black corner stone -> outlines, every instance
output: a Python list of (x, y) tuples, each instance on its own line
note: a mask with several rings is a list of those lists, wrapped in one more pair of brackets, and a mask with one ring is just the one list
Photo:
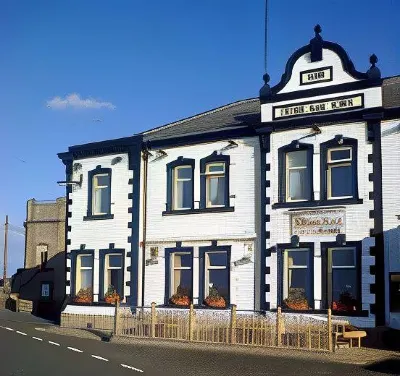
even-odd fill
[(126, 255), (127, 257), (131, 257), (132, 252), (127, 252)]
[(376, 254), (376, 248), (375, 246), (371, 246), (370, 249), (370, 256), (375, 256)]
[(128, 281), (124, 284), (129, 287), (131, 286), (131, 282), (129, 281)]
[(72, 216), (72, 212), (68, 212), (68, 218), (71, 218)]
[(128, 199), (133, 199), (133, 193), (129, 193), (128, 195)]
[(131, 177), (128, 182), (129, 185), (133, 185), (133, 180)]
[(128, 236), (127, 241), (129, 243), (133, 242), (132, 241), (131, 236)]
[(176, 243), (176, 248), (181, 248), (182, 247), (182, 243), (183, 242), (179, 241), (177, 242)]
[(374, 173), (370, 173), (368, 176), (369, 181), (372, 182), (374, 177), (373, 174)]
[(374, 304), (370, 304), (370, 312), (371, 314), (375, 314), (376, 312), (376, 305)]
[(371, 275), (375, 275), (376, 273), (376, 266), (374, 265), (370, 265), (370, 273)]
[(265, 222), (270, 222), (270, 215), (268, 214), (266, 215), (265, 216)]
[(71, 239), (67, 239), (67, 242), (66, 240), (67, 245), (71, 245)]
[(68, 279), (66, 282), (66, 286), (70, 286), (70, 281)]
[(268, 205), (270, 204), (270, 199), (271, 198), (267, 197), (265, 199), (265, 204)]
[(132, 207), (128, 207), (128, 213), (132, 213)]
[(131, 272), (132, 269), (131, 266), (128, 266), (127, 269), (128, 272)]
[(270, 284), (266, 284), (265, 287), (265, 292), (270, 292)]
[(270, 274), (271, 271), (269, 266), (265, 267), (265, 274)]
[(268, 162), (268, 164), (266, 164), (266, 171), (270, 171), (271, 170), (271, 166)]
[(374, 229), (370, 229), (370, 237), (374, 237), (375, 233)]
[(374, 192), (369, 192), (369, 200), (374, 200)]
[(132, 228), (132, 222), (128, 222), (128, 228)]
[(266, 231), (265, 234), (266, 239), (270, 239), (270, 231)]
[(373, 163), (373, 154), (368, 154), (368, 163)]
[(266, 182), (266, 186), (267, 188), (270, 187), (270, 180), (266, 180), (265, 184)]
[(370, 219), (374, 218), (375, 214), (374, 215), (374, 210), (370, 210), (369, 213), (369, 217)]
[(376, 285), (374, 284), (370, 284), (370, 292), (371, 294), (375, 294), (376, 292)]
[(109, 249), (114, 249), (115, 247), (115, 243), (109, 243)]

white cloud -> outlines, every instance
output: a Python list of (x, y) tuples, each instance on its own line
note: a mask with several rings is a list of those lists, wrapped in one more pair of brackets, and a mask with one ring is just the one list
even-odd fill
[(67, 108), (86, 109), (98, 109), (105, 108), (111, 110), (115, 110), (116, 106), (110, 102), (99, 101), (93, 98), (89, 97), (85, 99), (80, 97), (80, 95), (76, 93), (72, 93), (65, 96), (64, 98), (57, 96), (47, 101), (47, 107), (53, 109), (62, 110)]

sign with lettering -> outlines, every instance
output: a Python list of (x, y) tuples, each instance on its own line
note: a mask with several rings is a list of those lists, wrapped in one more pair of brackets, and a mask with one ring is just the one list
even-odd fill
[(43, 283), (41, 287), (42, 290), (41, 294), (42, 298), (48, 298), (50, 295), (50, 285), (47, 283)]
[(345, 210), (339, 209), (328, 209), (324, 210), (315, 210), (295, 212), (291, 215), (291, 231), (292, 235), (305, 236), (335, 236), (339, 234), (345, 233)]
[(306, 85), (323, 82), (328, 82), (333, 80), (333, 69), (331, 65), (330, 67), (328, 67), (316, 69), (300, 72), (300, 85)]
[(364, 107), (364, 98), (363, 94), (358, 94), (356, 95), (346, 96), (329, 99), (323, 99), (316, 101), (299, 103), (273, 107), (273, 119), (275, 120), (285, 118), (289, 118), (317, 114), (330, 113), (339, 111), (352, 110)]

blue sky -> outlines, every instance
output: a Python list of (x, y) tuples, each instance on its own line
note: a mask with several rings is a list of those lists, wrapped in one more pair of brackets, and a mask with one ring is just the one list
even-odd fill
[[(53, 199), (64, 194), (63, 188), (57, 186), (56, 181), (64, 178), (64, 169), (56, 154), (71, 145), (126, 136), (240, 99), (257, 96), (264, 71), (264, 0), (142, 1), (102, 1), (2, 0), (0, 4), (0, 160), (3, 182), (0, 186), (0, 221), (8, 213), (12, 224), (22, 226), (25, 216), (27, 198)], [(270, 0), (269, 16), (268, 70), (272, 84), (278, 83), (289, 55), (313, 38), (313, 27), (317, 22), (322, 25), (324, 39), (339, 43), (346, 49), (358, 70), (365, 71), (369, 68), (368, 58), (371, 53), (377, 54), (383, 76), (400, 75), (400, 25), (398, 21), (400, 0), (338, 0)], [(24, 238), (10, 233), (10, 273), (23, 266)], [(76, 93), (67, 100), (65, 96)]]

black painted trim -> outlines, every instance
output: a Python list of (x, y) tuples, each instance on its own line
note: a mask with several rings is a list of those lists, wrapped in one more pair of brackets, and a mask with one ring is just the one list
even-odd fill
[[(97, 219), (111, 219), (114, 217), (111, 213), (111, 201), (112, 179), (112, 168), (103, 168), (99, 164), (95, 169), (88, 172), (88, 193), (87, 212), (87, 216), (84, 217), (84, 220)], [(110, 203), (106, 214), (98, 215), (93, 214), (92, 210), (93, 190), (93, 180), (94, 176), (99, 174), (105, 174), (109, 175), (110, 184), (109, 195), (109, 201)]]
[(230, 181), (229, 177), (230, 167), (230, 155), (222, 155), (217, 153), (215, 150), (212, 154), (200, 160), (200, 209), (207, 209), (206, 202), (206, 177), (205, 173), (207, 164), (219, 162), (224, 163), (225, 167), (225, 190), (224, 195), (225, 193), (224, 201), (225, 207), (229, 207), (230, 203), (230, 198), (229, 189)]
[(162, 214), (163, 216), (176, 215), (187, 215), (194, 214), (213, 213), (234, 212), (236, 208), (232, 207), (211, 207), (213, 208), (193, 209), (183, 210), (179, 210), (163, 211)]
[[(199, 247), (199, 305), (203, 305), (204, 299), (206, 298), (204, 290), (205, 280), (205, 253), (215, 251), (221, 251), (227, 253), (227, 259), (228, 281), (228, 289), (229, 301), (225, 303), (229, 306), (231, 299), (231, 266), (230, 268), (231, 260), (231, 246), (206, 246), (204, 247)], [(214, 308), (208, 307), (212, 310)]]
[[(186, 165), (191, 166), (192, 170), (192, 181), (191, 179), (192, 187), (192, 195), (191, 210), (195, 209), (194, 208), (194, 182), (195, 160), (193, 159), (185, 158), (181, 156), (175, 160), (171, 162), (166, 165), (167, 177), (167, 191), (166, 212), (173, 211), (173, 173), (175, 168), (180, 166), (184, 166)], [(183, 209), (179, 211), (184, 211)]]
[(84, 216), (83, 219), (83, 221), (100, 220), (105, 220), (112, 219), (114, 218), (114, 214), (104, 214), (102, 215)]
[[(328, 66), (324, 67), (302, 71), (300, 73), (300, 86), (311, 85), (321, 83), (329, 82), (333, 81), (333, 66)], [(307, 82), (303, 82), (303, 75), (306, 74), (311, 74), (318, 73), (322, 71), (326, 71), (327, 70), (331, 71), (330, 72), (330, 78), (326, 79), (320, 79), (315, 81)]]
[(283, 252), (286, 250), (295, 250), (300, 248), (304, 248), (309, 250), (309, 266), (308, 270), (310, 279), (309, 282), (310, 295), (308, 304), (313, 307), (314, 305), (314, 243), (310, 242), (305, 242), (303, 243), (299, 243), (299, 247), (295, 247), (290, 243), (285, 243), (277, 244), (277, 255), (278, 275), (277, 294), (278, 306), (282, 306), (283, 302), (283, 272), (284, 274), (283, 265)]
[(192, 275), (191, 298), (193, 303), (193, 285), (194, 277), (193, 264), (194, 252), (193, 247), (177, 247), (175, 248), (165, 248), (165, 282), (164, 305), (170, 305), (169, 300), (171, 297), (170, 287), (171, 269), (171, 254), (176, 253), (186, 252), (191, 254), (191, 269)]
[(114, 286), (117, 290), (118, 295), (122, 298), (124, 297), (124, 291), (125, 269), (125, 249), (117, 249), (109, 247), (109, 249), (100, 249), (99, 252), (99, 301), (104, 301), (104, 296), (106, 292), (104, 284), (105, 268), (105, 259), (106, 255), (111, 254), (120, 254), (122, 257), (122, 263), (121, 267), (122, 277), (121, 286)]
[(330, 206), (340, 205), (338, 206), (347, 205), (363, 204), (363, 199), (358, 199), (350, 198), (348, 199), (337, 199), (327, 200), (305, 201), (293, 202), (279, 203), (275, 203), (272, 205), (272, 209), (291, 208), (310, 208)]
[(70, 284), (71, 284), (70, 293), (71, 296), (76, 296), (76, 260), (79, 254), (80, 255), (91, 255), (92, 257), (92, 302), (93, 300), (95, 280), (94, 263), (94, 250), (92, 249), (89, 250), (85, 249), (80, 249), (78, 250), (72, 250), (69, 252), (69, 256), (71, 260), (71, 268), (70, 277), (71, 275)]

